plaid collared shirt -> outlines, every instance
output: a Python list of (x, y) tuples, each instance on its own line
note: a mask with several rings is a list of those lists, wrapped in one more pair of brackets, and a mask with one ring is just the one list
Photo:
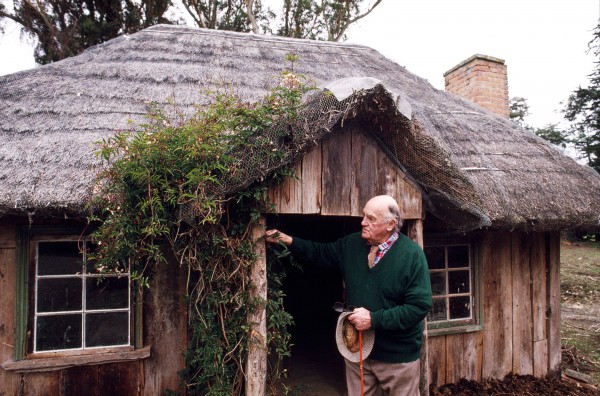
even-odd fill
[(399, 234), (395, 231), (387, 240), (378, 245), (378, 250), (375, 257), (373, 264), (374, 267), (378, 262), (385, 254), (399, 237)]

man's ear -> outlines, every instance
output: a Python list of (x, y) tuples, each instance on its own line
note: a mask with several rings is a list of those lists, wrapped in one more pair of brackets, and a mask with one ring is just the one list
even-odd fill
[(387, 229), (388, 231), (392, 231), (395, 227), (397, 223), (397, 220), (393, 219), (389, 221)]

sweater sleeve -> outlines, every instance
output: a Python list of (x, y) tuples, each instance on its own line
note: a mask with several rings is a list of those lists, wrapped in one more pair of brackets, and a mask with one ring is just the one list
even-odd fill
[(412, 256), (412, 271), (407, 284), (406, 291), (402, 304), (389, 309), (383, 309), (371, 313), (372, 328), (376, 330), (380, 329), (387, 330), (405, 330), (410, 329), (423, 320), (432, 306), (432, 294), (428, 269), (425, 257), (422, 251), (417, 251)]
[(328, 267), (335, 266), (339, 267), (343, 256), (342, 251), (342, 240), (328, 243), (323, 243), (306, 240), (293, 236), (292, 243), (289, 247), (289, 249), (293, 255), (300, 257), (319, 266)]

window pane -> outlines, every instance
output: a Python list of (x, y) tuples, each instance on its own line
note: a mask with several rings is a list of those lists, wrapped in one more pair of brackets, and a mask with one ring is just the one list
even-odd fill
[(447, 320), (446, 309), (445, 299), (433, 299), (433, 305), (432, 309), (428, 315), (428, 321), (440, 321)]
[(119, 345), (127, 345), (129, 332), (129, 316), (128, 312), (114, 312), (110, 313), (95, 313), (86, 315), (86, 347), (110, 346)]
[(446, 285), (445, 272), (434, 272), (430, 274), (432, 292), (434, 296), (439, 295), (446, 295)]
[(106, 309), (129, 308), (129, 281), (128, 277), (110, 277), (90, 277), (86, 279), (86, 309), (90, 310), (101, 309)]
[(87, 241), (86, 244), (86, 272), (89, 273), (96, 273), (95, 265), (96, 261), (91, 257), (89, 256), (93, 256), (96, 252), (97, 250), (97, 246), (96, 244), (91, 242), (92, 241)]
[(37, 312), (77, 311), (82, 310), (82, 282), (81, 278), (55, 278), (51, 279), (38, 279), (37, 292)]
[(452, 297), (449, 299), (450, 311), (450, 319), (471, 318), (471, 311), (470, 296), (465, 296), (463, 297)]
[(425, 247), (424, 250), (427, 259), (428, 265), (430, 269), (441, 269), (445, 268), (445, 252), (444, 254), (445, 248), (443, 247)]
[(56, 275), (75, 274), (82, 271), (82, 256), (79, 250), (79, 245), (77, 241), (71, 241), (67, 242), (38, 242), (38, 275)]
[(36, 341), (36, 351), (60, 350), (65, 349), (74, 349), (81, 348), (81, 323), (82, 319), (81, 314), (67, 314), (69, 315), (37, 316)]
[(470, 292), (469, 279), (469, 271), (465, 270), (458, 271), (448, 271), (449, 283), (449, 293), (452, 294), (466, 293)]
[(470, 266), (469, 265), (469, 248), (466, 244), (461, 246), (448, 246), (448, 268), (466, 267)]

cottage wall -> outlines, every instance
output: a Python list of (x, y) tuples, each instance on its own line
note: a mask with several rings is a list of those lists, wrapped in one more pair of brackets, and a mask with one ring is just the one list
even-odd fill
[[(15, 361), (15, 349), (17, 342), (15, 334), (16, 326), (15, 312), (19, 306), (17, 286), (17, 227), (27, 225), (27, 219), (0, 219), (0, 369), (0, 395), (153, 395), (164, 394), (168, 389), (178, 391), (180, 381), (177, 372), (184, 367), (182, 355), (187, 346), (186, 313), (184, 300), (185, 280), (177, 265), (160, 265), (153, 277), (150, 289), (145, 292), (143, 307), (136, 312), (143, 317), (143, 345), (138, 349), (129, 353), (115, 354), (113, 359), (102, 364), (86, 363), (81, 365), (77, 358), (57, 355), (48, 359), (30, 359)], [(60, 223), (53, 223), (53, 227), (60, 227)], [(64, 368), (70, 364), (74, 366)]]
[(479, 380), (491, 377), (502, 378), (510, 372), (540, 376), (558, 372), (560, 361), (560, 280), (559, 233), (495, 232), (489, 231), (482, 234), (480, 250), (482, 295), (481, 300), (483, 304), (481, 308), (483, 330), (464, 333), (429, 336), (429, 379), (432, 384), (439, 385), (456, 382), (460, 379)]
[(273, 187), (269, 190), (270, 199), (276, 206), (276, 212), (283, 214), (317, 214), (362, 217), (364, 204), (375, 195), (387, 194), (398, 198), (402, 218), (421, 220), (422, 216), (422, 200), (420, 190), (377, 145), (362, 127), (356, 123), (348, 123), (342, 128), (338, 127), (316, 147), (294, 165), (297, 178), (287, 178), (281, 185)]

